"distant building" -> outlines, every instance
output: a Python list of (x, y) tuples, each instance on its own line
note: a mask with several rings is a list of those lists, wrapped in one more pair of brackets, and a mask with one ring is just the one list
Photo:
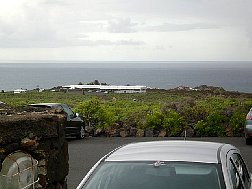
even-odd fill
[(110, 92), (119, 93), (145, 93), (147, 88), (146, 86), (142, 86), (138, 85), (134, 86), (125, 86), (107, 85), (65, 85), (67, 86), (62, 86), (62, 88), (67, 89), (73, 90), (76, 89), (82, 89), (87, 91), (88, 92), (102, 92), (106, 93)]
[(17, 89), (13, 91), (14, 93), (15, 94), (24, 93), (28, 91), (24, 89)]

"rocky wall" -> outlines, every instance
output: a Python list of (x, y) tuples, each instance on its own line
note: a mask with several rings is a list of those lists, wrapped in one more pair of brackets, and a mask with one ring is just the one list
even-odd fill
[(35, 159), (38, 161), (37, 169), (39, 181), (35, 188), (44, 189), (56, 189), (66, 188), (66, 177), (68, 174), (69, 169), (68, 160), (68, 145), (64, 133), (64, 126), (66, 123), (66, 117), (64, 113), (55, 111), (29, 112), (25, 111), (21, 112), (12, 112), (8, 111), (0, 111), (0, 172), (2, 169), (2, 163), (7, 156), (12, 153), (17, 151), (21, 151), (31, 155)]

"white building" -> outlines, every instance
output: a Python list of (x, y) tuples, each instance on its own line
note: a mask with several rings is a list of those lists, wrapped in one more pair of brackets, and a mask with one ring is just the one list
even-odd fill
[(13, 91), (14, 93), (15, 94), (24, 93), (28, 90), (22, 89), (17, 89)]
[(147, 88), (146, 86), (142, 86), (138, 85), (134, 86), (125, 86), (107, 85), (68, 85), (64, 86), (61, 86), (65, 89), (83, 89), (88, 91), (97, 92), (106, 92), (123, 93), (145, 93)]

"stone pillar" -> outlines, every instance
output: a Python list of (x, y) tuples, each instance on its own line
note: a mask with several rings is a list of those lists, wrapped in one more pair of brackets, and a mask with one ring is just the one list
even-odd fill
[(21, 151), (32, 156), (32, 157), (38, 161), (38, 166), (37, 164), (39, 181), (35, 188), (44, 189), (66, 188), (66, 177), (68, 174), (69, 169), (68, 160), (68, 145), (65, 138), (64, 129), (66, 122), (66, 117), (64, 113), (50, 112), (25, 112), (17, 113), (15, 113), (6, 115), (4, 114), (0, 114), (0, 172), (2, 169), (2, 163), (7, 156), (12, 153), (17, 151)]

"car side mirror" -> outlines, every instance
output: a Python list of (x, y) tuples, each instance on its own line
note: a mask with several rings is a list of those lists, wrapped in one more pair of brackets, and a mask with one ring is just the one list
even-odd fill
[(78, 117), (79, 117), (79, 113), (75, 113), (75, 116)]

